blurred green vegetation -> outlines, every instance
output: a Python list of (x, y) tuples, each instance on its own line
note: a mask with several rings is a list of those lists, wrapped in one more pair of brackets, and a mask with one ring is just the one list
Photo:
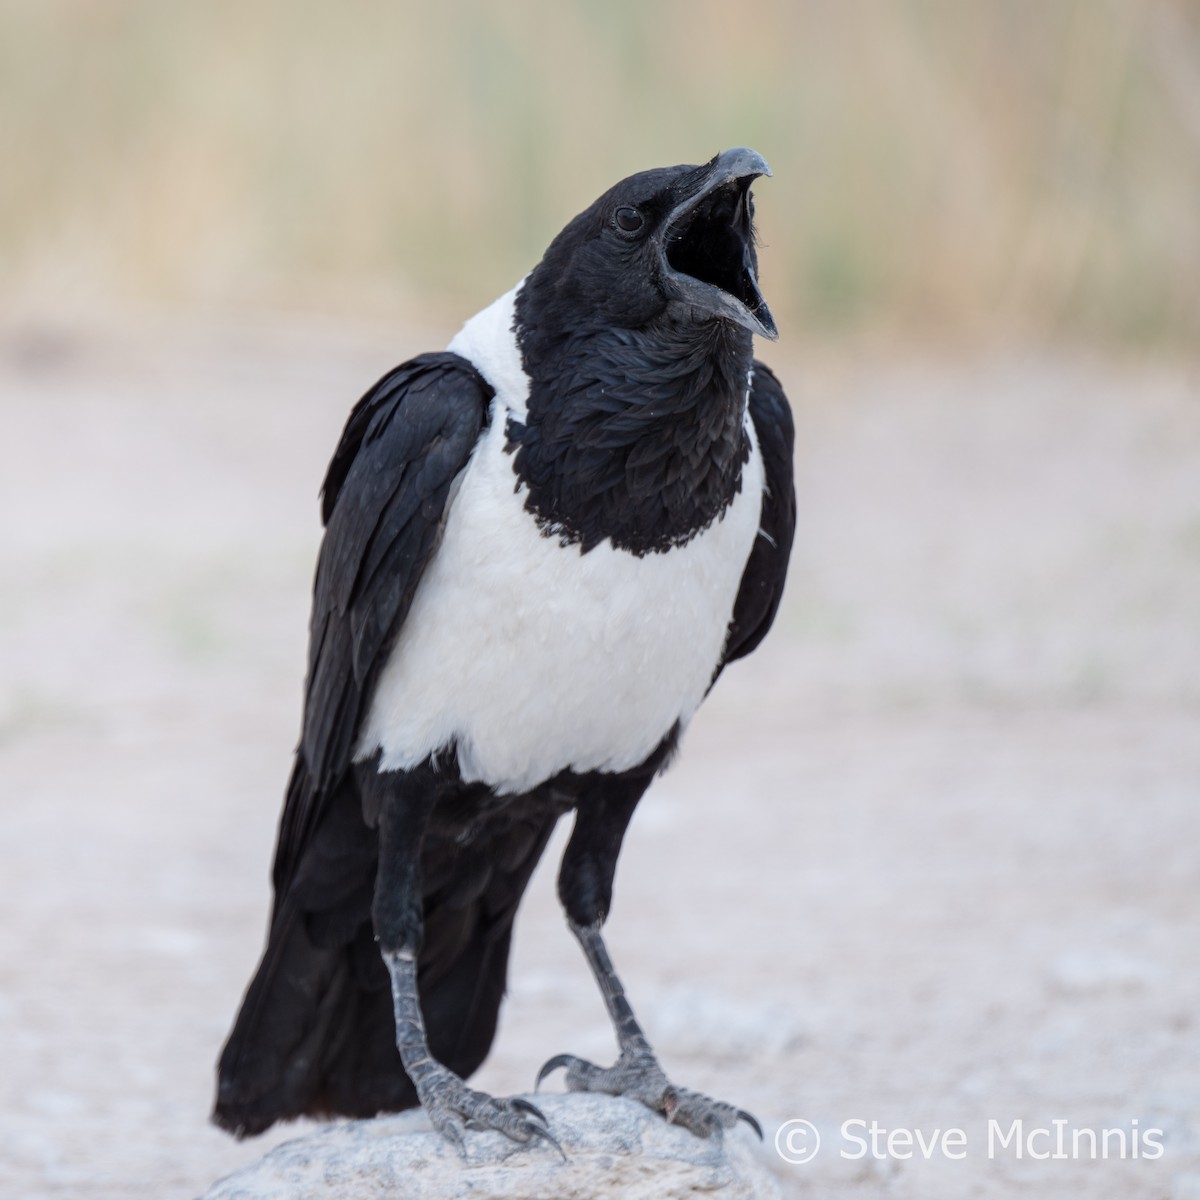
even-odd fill
[(650, 165), (703, 160), (727, 145), (751, 144), (771, 161), (776, 177), (758, 186), (765, 288), (787, 337), (881, 330), (925, 340), (1001, 335), (1185, 348), (1200, 346), (1200, 9), (1194, 0), (599, 0), (409, 3), (396, 0), (0, 0), (0, 313), (163, 303), (235, 308), (263, 306), (453, 322), (499, 293), (529, 268), (563, 223), (619, 177)]

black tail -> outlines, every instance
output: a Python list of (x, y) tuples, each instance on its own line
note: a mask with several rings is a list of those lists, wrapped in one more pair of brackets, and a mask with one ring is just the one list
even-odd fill
[[(291, 883), (276, 900), (267, 946), (220, 1057), (214, 1122), (240, 1137), (260, 1133), (277, 1121), (305, 1115), (366, 1117), (416, 1106), (418, 1098), (397, 1053), (389, 978), (372, 935), (371, 907), (378, 856), (378, 834), (364, 823), (358, 791), (348, 779), (327, 807)], [(436, 1058), (464, 1078), (477, 1069), (491, 1049), (504, 990), (515, 910), (558, 817), (548, 811), (515, 838), (512, 828), (498, 834), (495, 846), (473, 845), (471, 860), (488, 862), (486, 882), (480, 891), (456, 884), (426, 894), (418, 982), (431, 1050)]]

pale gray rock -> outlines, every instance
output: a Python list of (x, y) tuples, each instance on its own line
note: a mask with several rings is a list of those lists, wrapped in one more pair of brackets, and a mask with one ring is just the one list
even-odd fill
[(504, 1200), (587, 1200), (616, 1197), (626, 1200), (672, 1200), (676, 1197), (712, 1196), (721, 1200), (778, 1200), (781, 1192), (770, 1172), (768, 1152), (746, 1127), (730, 1131), (721, 1143), (703, 1141), (630, 1100), (585, 1094), (542, 1094), (529, 1098), (541, 1108), (566, 1157), (546, 1143), (519, 1147), (497, 1132), (466, 1132), (466, 1158), (433, 1130), (422, 1112), (341, 1124), (280, 1145), (258, 1161), (215, 1183), (201, 1200), (405, 1200), (410, 1197)]

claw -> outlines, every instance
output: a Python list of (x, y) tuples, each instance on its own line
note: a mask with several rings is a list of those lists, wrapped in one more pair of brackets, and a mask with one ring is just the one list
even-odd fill
[(737, 1119), (746, 1123), (750, 1126), (757, 1136), (761, 1143), (764, 1139), (763, 1132), (760, 1124), (754, 1116), (744, 1110), (737, 1109)]
[(509, 1106), (533, 1117), (548, 1127), (548, 1122), (543, 1112), (533, 1104), (519, 1097), (510, 1098), (508, 1102)]
[(459, 1156), (465, 1161), (469, 1161), (469, 1157), (459, 1123), (451, 1118), (438, 1122), (434, 1122), (436, 1128), (441, 1135), (451, 1142)]
[(539, 1138), (547, 1142), (555, 1148), (565, 1164), (568, 1160), (566, 1154), (559, 1142), (547, 1130), (535, 1125), (530, 1125), (531, 1138)]
[(535, 1083), (535, 1092), (549, 1074), (560, 1068), (569, 1068), (577, 1060), (575, 1056), (568, 1054), (561, 1054), (553, 1057), (544, 1064), (539, 1071)]

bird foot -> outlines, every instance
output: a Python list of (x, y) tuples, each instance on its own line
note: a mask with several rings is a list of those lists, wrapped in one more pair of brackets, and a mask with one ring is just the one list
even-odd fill
[(437, 1064), (422, 1076), (417, 1088), (422, 1105), (435, 1129), (450, 1141), (462, 1156), (466, 1157), (463, 1129), (488, 1129), (498, 1131), (517, 1143), (525, 1144), (540, 1140), (549, 1143), (565, 1158), (562, 1148), (548, 1130), (545, 1116), (536, 1106), (521, 1098), (497, 1098), (470, 1088), (454, 1073)]
[(670, 1122), (681, 1125), (699, 1137), (721, 1139), (725, 1129), (733, 1128), (739, 1120), (746, 1122), (762, 1141), (761, 1125), (750, 1113), (701, 1093), (678, 1087), (670, 1082), (653, 1056), (622, 1054), (613, 1067), (603, 1068), (573, 1055), (563, 1054), (550, 1059), (540, 1070), (537, 1079), (538, 1086), (554, 1070), (566, 1068), (566, 1087), (571, 1091), (599, 1092), (634, 1099), (662, 1115)]

